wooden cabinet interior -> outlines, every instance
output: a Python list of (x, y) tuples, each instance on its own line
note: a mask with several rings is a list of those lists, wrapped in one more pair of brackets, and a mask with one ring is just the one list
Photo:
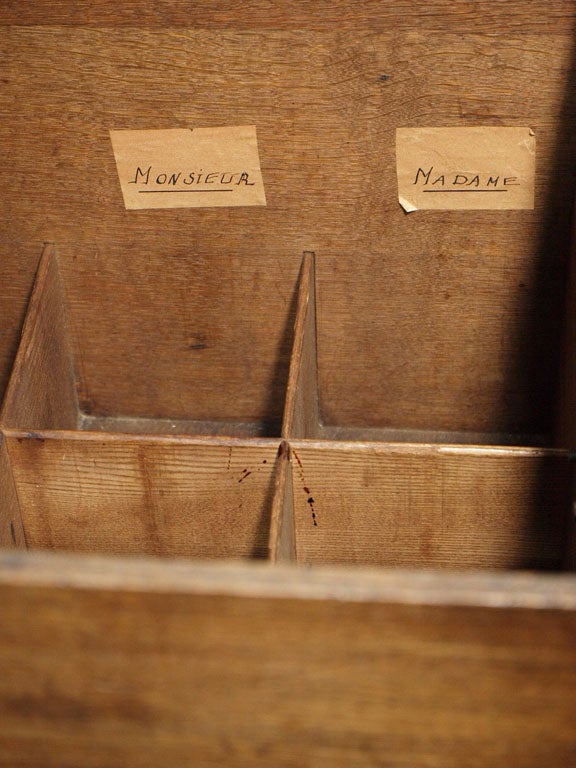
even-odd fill
[[(572, 454), (576, 444), (576, 305), (574, 288), (564, 306), (574, 184), (576, 92), (573, 1), (489, 0), (252, 2), (35, 0), (0, 4), (2, 138), (0, 241), (0, 393), (8, 380), (42, 242), (47, 243), (0, 422), (0, 765), (16, 768), (141, 768), (163, 766), (254, 768), (409, 766), (415, 768), (564, 768), (575, 765), (576, 577)], [(256, 124), (267, 207), (131, 212), (124, 210), (108, 130)], [(396, 195), (394, 132), (398, 126), (530, 126), (537, 145), (535, 208), (529, 211), (450, 211), (404, 214)]]
[[(192, 428), (199, 422), (139, 419), (137, 430), (122, 430), (127, 420), (111, 415), (87, 426), (79, 407), (77, 361), (71, 351), (66, 308), (54, 247), (46, 247), (2, 415), (4, 463), (8, 456), (20, 509), (20, 524), (8, 502), (3, 527), (5, 540), (11, 525), (29, 549), (55, 549), (116, 554), (149, 554), (206, 558), (266, 557), (299, 563), (457, 568), (561, 570), (566, 562), (571, 536), (569, 451), (556, 447), (480, 446), (425, 442), (347, 441), (327, 439), (322, 423), (317, 360), (315, 254), (304, 253), (297, 289), (292, 348), (281, 432), (277, 439), (223, 434), (230, 422), (215, 422), (212, 436), (161, 433), (164, 426)], [(227, 390), (243, 383), (226, 382)], [(200, 433), (212, 422), (201, 421)]]

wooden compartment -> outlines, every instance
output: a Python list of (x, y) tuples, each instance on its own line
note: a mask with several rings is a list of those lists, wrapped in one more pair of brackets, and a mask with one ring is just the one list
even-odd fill
[[(21, 768), (142, 768), (163, 765), (240, 768), (310, 766), (444, 768), (564, 768), (575, 764), (576, 606), (573, 457), (576, 440), (575, 290), (567, 291), (576, 150), (575, 8), (571, 1), (493, 3), (438, 0), (409, 4), (313, 0), (310, 4), (95, 1), (88, 6), (36, 1), (0, 7), (2, 141), (7, 150), (0, 168), (0, 384), (10, 381), (2, 412), (0, 455), (0, 765)], [(258, 208), (125, 211), (109, 139), (110, 129), (256, 125), (268, 205)], [(529, 211), (423, 211), (408, 215), (398, 205), (393, 137), (398, 126), (530, 126), (537, 140), (535, 208)], [(45, 248), (16, 361), (16, 349), (38, 255)]]
[(561, 570), (566, 562), (569, 540), (570, 468), (568, 455), (560, 450), (401, 444), (308, 443), (301, 441), (291, 443), (296, 549), (296, 561), (308, 564), (330, 563), (415, 567)]
[[(42, 257), (19, 352), (2, 413), (4, 474), (18, 502), (8, 504), (3, 528), (10, 527), (12, 543), (32, 549), (48, 549), (115, 554), (148, 554), (196, 557), (266, 557), (278, 441), (240, 437), (187, 437), (185, 432), (247, 434), (259, 431), (260, 425), (220, 421), (86, 416), (80, 409), (77, 387), (77, 358), (72, 355), (68, 319), (54, 249), (48, 246)], [(147, 375), (141, 370), (131, 376), (128, 384)], [(219, 382), (208, 382), (216, 390)]]
[[(207, 342), (190, 343), (189, 326), (203, 327), (204, 306), (191, 306), (183, 290), (148, 277), (137, 284), (129, 284), (117, 295), (118, 284), (109, 283), (106, 287), (119, 303), (110, 325), (105, 308), (91, 307), (101, 321), (88, 328), (75, 305), (70, 306), (62, 281), (55, 247), (47, 245), (43, 252), (23, 334), (20, 357), (15, 364), (11, 386), (7, 393), (2, 419), (4, 426), (32, 431), (52, 429), (154, 434), (206, 434), (244, 437), (274, 435), (279, 436), (284, 403), (282, 394), (284, 383), (280, 373), (270, 382), (271, 390), (256, 403), (249, 403), (246, 392), (255, 378), (262, 387), (263, 370), (270, 370), (270, 363), (256, 344), (241, 343), (232, 353), (230, 342), (221, 341), (224, 335), (240, 337), (247, 331), (240, 318), (228, 329), (229, 318), (221, 306), (220, 325), (210, 327), (211, 338), (216, 339), (216, 362)], [(97, 359), (101, 362), (96, 371), (99, 386), (106, 390), (106, 404), (93, 414), (86, 383), (87, 371)], [(142, 322), (140, 308), (131, 317), (129, 308), (138, 306), (140, 301), (147, 306), (147, 322)], [(157, 291), (155, 302), (157, 312), (145, 301), (153, 289)], [(175, 365), (169, 354), (176, 347), (180, 355), (179, 365)], [(175, 324), (174, 311), (186, 318), (179, 326)], [(245, 325), (252, 325), (256, 320), (248, 319)], [(198, 331), (195, 340), (205, 337)], [(183, 359), (182, 350), (189, 356)]]
[(567, 448), (448, 444), (441, 442), (403, 442), (374, 441), (377, 431), (367, 430), (373, 441), (328, 441), (321, 419), (321, 399), (318, 387), (314, 258), (308, 254), (303, 264), (283, 432), (291, 462), (280, 468), (284, 507), (273, 527), (272, 551), (278, 558), (308, 564), (331, 564), (450, 568), (488, 568), (561, 570), (569, 560), (574, 531), (570, 457)]

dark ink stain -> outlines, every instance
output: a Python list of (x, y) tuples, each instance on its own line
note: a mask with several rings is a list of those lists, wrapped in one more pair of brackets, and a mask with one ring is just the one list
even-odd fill
[(189, 349), (194, 350), (202, 350), (207, 348), (207, 344), (201, 343), (194, 343), (196, 344), (191, 344), (189, 345)]
[(233, 448), (229, 447), (228, 457), (227, 470), (228, 471), (230, 470), (231, 464), (232, 449)]
[(390, 75), (385, 74), (381, 74), (379, 79), (380, 79), (381, 82), (386, 82), (390, 79)]
[(303, 471), (303, 466), (301, 461), (298, 455), (294, 449), (293, 452), (301, 471)]
[(267, 460), (265, 458), (262, 462), (263, 464), (267, 464)]
[(11, 537), (14, 544), (16, 545), (17, 542), (16, 541), (15, 530), (13, 521), (11, 521), (10, 524)]
[(239, 483), (243, 482), (246, 478), (252, 474), (252, 472), (248, 471), (245, 470), (243, 475), (238, 481)]
[(314, 507), (314, 500), (311, 496), (307, 499), (307, 503), (309, 504), (311, 511), (311, 515), (313, 523), (313, 525), (317, 527), (317, 525), (318, 525)]
[(315, 501), (311, 494), (310, 488), (306, 484), (303, 465), (298, 455), (294, 449), (291, 449), (296, 459), (298, 466), (298, 473), (303, 486), (303, 490), (307, 496), (307, 502), (310, 507), (311, 511), (313, 525), (316, 527), (318, 526), (317, 518), (314, 505)]

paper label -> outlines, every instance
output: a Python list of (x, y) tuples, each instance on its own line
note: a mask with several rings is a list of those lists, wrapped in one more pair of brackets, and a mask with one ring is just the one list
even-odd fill
[(112, 130), (110, 135), (126, 209), (145, 209), (195, 207), (226, 207), (267, 205), (260, 167), (255, 125), (229, 127), (150, 130)]
[(396, 153), (399, 201), (405, 211), (440, 209), (447, 210), (534, 209), (535, 137), (531, 128), (501, 127), (461, 127), (457, 128), (398, 128), (396, 132)]

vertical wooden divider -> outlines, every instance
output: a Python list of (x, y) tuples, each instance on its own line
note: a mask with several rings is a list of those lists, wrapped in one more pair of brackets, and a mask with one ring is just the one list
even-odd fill
[(293, 346), (291, 356), (285, 408), (282, 429), (283, 440), (278, 453), (276, 482), (272, 510), (269, 546), (269, 557), (272, 562), (285, 561), (296, 562), (296, 546), (291, 455), (289, 440), (295, 438), (313, 438), (318, 436), (320, 423), (317, 368), (316, 329), (315, 253), (304, 252), (300, 274)]
[(276, 476), (271, 519), (268, 553), (269, 560), (273, 563), (280, 562), (296, 562), (296, 546), (293, 492), (292, 471), (290, 459), (290, 446), (286, 441), (282, 441), (278, 451), (276, 467)]
[(0, 434), (0, 548), (17, 549), (27, 549), (26, 544), (19, 504), (14, 481), (10, 466), (6, 443)]
[(294, 331), (294, 340), (290, 363), (286, 400), (282, 430), (282, 437), (287, 440), (298, 438), (315, 438), (319, 436), (320, 419), (318, 387), (316, 340), (315, 254), (311, 252), (304, 252), (300, 277), (296, 317)]
[(40, 261), (19, 348), (7, 391), (0, 421), (1, 426), (22, 428), (29, 430), (56, 429), (77, 429), (79, 413), (74, 369), (67, 331), (66, 310), (54, 246), (48, 243), (44, 248)]

